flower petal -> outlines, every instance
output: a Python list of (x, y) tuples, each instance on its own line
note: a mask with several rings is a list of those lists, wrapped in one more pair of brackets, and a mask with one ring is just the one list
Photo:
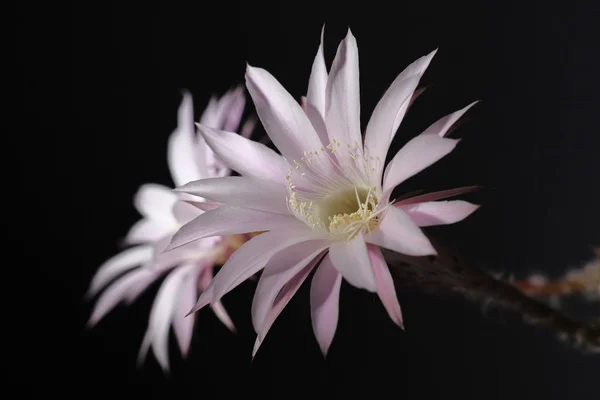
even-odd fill
[(191, 221), (203, 213), (203, 211), (194, 205), (188, 202), (184, 201), (177, 201), (174, 205), (172, 209), (172, 213), (178, 225), (182, 225), (187, 223)]
[(320, 149), (322, 145), (310, 122), (301, 107), (271, 74), (265, 70), (248, 65), (246, 73), (246, 84), (254, 103), (259, 117), (267, 133), (275, 145), (289, 162), (295, 160), (300, 161), (306, 151), (315, 151)]
[(400, 209), (393, 207), (389, 207), (386, 211), (381, 221), (376, 229), (366, 235), (365, 240), (369, 243), (373, 244), (407, 255), (415, 256), (436, 255), (437, 253), (429, 240), (418, 226)]
[(223, 206), (214, 210), (205, 212), (190, 222), (181, 227), (174, 235), (168, 248), (169, 250), (177, 247), (206, 237), (248, 233), (250, 232), (265, 231), (277, 229), (284, 229), (290, 226), (302, 224), (297, 218), (291, 215), (284, 215), (264, 211), (254, 210), (236, 207)]
[(481, 186), (465, 186), (467, 187), (462, 187), (434, 192), (408, 197), (395, 203), (394, 206), (397, 207), (404, 205), (438, 200), (459, 195), (460, 194), (471, 192), (476, 190), (481, 189)]
[(252, 356), (253, 358), (255, 356), (259, 348), (271, 327), (274, 322), (297, 291), (315, 266), (321, 258), (317, 257), (289, 281), (282, 289), (275, 301), (266, 319), (263, 327), (257, 336), (254, 346)]
[[(184, 200), (183, 201), (203, 211), (209, 211), (217, 208), (223, 205), (224, 204), (219, 202), (208, 200), (204, 201)], [(191, 195), (190, 195), (192, 197), (196, 197)]]
[(390, 317), (397, 325), (404, 329), (401, 309), (397, 297), (394, 285), (394, 283), (387, 264), (379, 247), (369, 244), (367, 246), (371, 263), (373, 269), (377, 291), (377, 293)]
[(453, 200), (451, 201), (440, 201), (424, 202), (399, 206), (411, 219), (416, 224), (421, 227), (428, 226), (452, 224), (461, 221), (477, 210), (480, 206), (461, 200)]
[(437, 135), (443, 137), (447, 134), (450, 128), (471, 108), (479, 101), (475, 101), (462, 109), (443, 117), (431, 125), (426, 130), (422, 132), (422, 135), (426, 135), (430, 134)]
[(151, 246), (143, 245), (129, 248), (114, 256), (101, 265), (94, 276), (86, 295), (90, 297), (95, 295), (111, 281), (126, 271), (132, 268), (150, 261), (153, 255), (153, 250)]
[(385, 171), (383, 183), (384, 198), (387, 198), (397, 185), (433, 164), (451, 152), (455, 147), (459, 140), (442, 138), (435, 135), (419, 135), (408, 142), (394, 157), (387, 167)]
[(420, 79), (429, 65), (436, 52), (435, 50), (429, 54), (420, 58), (411, 64), (401, 73), (397, 77), (390, 86), (375, 108), (367, 125), (365, 133), (365, 149), (368, 156), (378, 161), (376, 165), (378, 176), (381, 176), (388, 149), (405, 114), (411, 101), (413, 93), (417, 87)]
[(273, 256), (266, 265), (262, 273), (255, 292), (252, 305), (252, 320), (255, 331), (260, 335), (265, 322), (266, 318), (283, 286), (312, 261), (329, 245), (329, 241), (325, 240), (318, 240), (300, 243), (289, 247), (281, 251)]
[(328, 76), (327, 69), (325, 63), (323, 46), (324, 26), (323, 26), (321, 34), (321, 41), (316, 55), (312, 65), (309, 81), (306, 99), (307, 103), (309, 103), (319, 112), (321, 116), (325, 116), (326, 96), (326, 92)]
[[(182, 285), (186, 277), (193, 269), (195, 265), (184, 265), (172, 271), (165, 279), (158, 291), (150, 313), (150, 317), (148, 327), (142, 344), (150, 341), (153, 352), (158, 362), (164, 371), (169, 371), (169, 360), (168, 356), (169, 332), (174, 313), (181, 293)], [(139, 360), (143, 359), (144, 355), (140, 351)], [(142, 345), (142, 349), (147, 347)]]
[[(185, 317), (189, 309), (194, 305), (197, 298), (198, 278), (200, 273), (204, 273), (208, 270), (210, 273), (209, 263), (202, 263), (200, 264), (192, 264), (187, 275), (183, 279), (180, 286), (179, 298), (175, 304), (172, 321), (173, 328), (180, 351), (183, 357), (187, 356), (190, 346), (193, 334), (193, 330), (195, 318), (194, 316)], [(185, 264), (179, 268), (188, 268)]]
[(125, 237), (124, 242), (129, 245), (150, 242), (157, 240), (169, 233), (172, 227), (163, 222), (152, 219), (144, 218), (136, 222), (130, 229)]
[(338, 140), (344, 146), (362, 142), (360, 123), (360, 103), (358, 50), (355, 38), (349, 29), (345, 38), (338, 47), (327, 82), (325, 119), (330, 138)]
[(88, 326), (93, 326), (117, 305), (121, 301), (126, 298), (131, 287), (141, 283), (146, 284), (158, 278), (159, 276), (146, 269), (137, 269), (127, 273), (107, 288), (106, 291), (101, 294), (95, 305), (91, 316), (88, 322)]
[[(221, 302), (220, 301), (211, 305), (212, 310), (216, 316), (230, 331), (235, 332), (236, 328)], [(199, 284), (202, 291), (206, 290), (213, 278), (213, 268), (209, 268), (204, 271), (201, 275)], [(193, 303), (188, 307), (186, 308), (186, 312), (190, 310), (194, 304)], [(188, 319), (192, 316), (187, 316)]]
[(167, 225), (172, 225), (175, 221), (171, 211), (177, 200), (177, 195), (169, 188), (165, 186), (157, 184), (143, 184), (138, 190), (134, 196), (134, 205), (140, 214), (149, 219), (155, 220)]
[(219, 158), (229, 167), (244, 176), (275, 181), (281, 183), (285, 183), (285, 177), (290, 166), (283, 158), (274, 151), (263, 144), (247, 139), (236, 133), (221, 131), (202, 125), (198, 125), (199, 132), (204, 136), (207, 143)]
[(175, 185), (179, 186), (191, 181), (199, 179), (207, 176), (206, 169), (206, 159), (202, 152), (196, 151), (198, 149), (195, 136), (194, 115), (192, 97), (189, 92), (184, 92), (183, 99), (178, 110), (177, 127), (168, 139), (168, 148), (167, 159), (169, 168)]
[[(252, 116), (247, 119), (240, 130), (240, 135), (246, 138), (249, 138), (252, 134), (255, 128), (257, 121), (256, 117)], [(261, 141), (261, 143), (265, 144), (265, 143)], [(266, 138), (268, 139), (268, 135)], [(268, 140), (266, 142), (268, 143)]]
[(214, 303), (231, 290), (254, 274), (261, 270), (274, 255), (286, 248), (295, 244), (314, 239), (314, 234), (311, 229), (306, 226), (296, 226), (284, 229), (266, 232), (252, 238), (234, 252), (216, 275), (210, 285), (201, 295), (195, 307), (189, 312), (195, 312), (210, 302)]
[(189, 183), (183, 186), (173, 189), (177, 192), (182, 192), (187, 193), (223, 203), (227, 205), (284, 214), (290, 214), (287, 205), (286, 198), (288, 195), (285, 185), (262, 179), (236, 176), (227, 176), (229, 177), (203, 179)]
[(328, 255), (323, 260), (313, 276), (310, 291), (311, 318), (313, 330), (318, 343), (324, 356), (326, 356), (330, 345), (333, 339), (337, 327), (339, 312), (339, 298), (342, 279), (342, 275), (335, 269)]
[(361, 289), (365, 289), (372, 292), (376, 290), (374, 277), (372, 268), (371, 268), (364, 236), (360, 232), (356, 237), (348, 241), (337, 242), (331, 245), (330, 249), (329, 256), (333, 265), (351, 285)]
[(233, 90), (232, 95), (231, 101), (226, 111), (224, 120), (222, 126), (216, 126), (212, 128), (222, 129), (226, 131), (237, 132), (241, 121), (246, 102), (246, 98), (244, 94), (244, 90), (243, 86), (239, 85)]

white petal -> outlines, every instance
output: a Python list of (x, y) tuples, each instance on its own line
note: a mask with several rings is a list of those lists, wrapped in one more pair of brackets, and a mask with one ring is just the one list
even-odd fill
[(437, 135), (443, 137), (447, 134), (450, 128), (473, 106), (479, 102), (475, 101), (462, 109), (448, 115), (440, 119), (427, 128), (426, 130), (422, 132), (422, 135), (426, 135), (430, 134)]
[(318, 151), (322, 146), (321, 141), (301, 107), (273, 76), (264, 69), (248, 66), (246, 74), (246, 84), (253, 100), (259, 117), (267, 133), (275, 145), (289, 162), (293, 160), (300, 161), (306, 151)]
[(452, 224), (463, 220), (479, 208), (479, 206), (462, 200), (453, 200), (451, 201), (439, 201), (425, 202), (413, 204), (401, 205), (399, 206), (411, 219), (416, 224), (421, 227), (428, 226)]
[(203, 125), (198, 125), (200, 133), (203, 134), (207, 143), (210, 147), (223, 162), (232, 169), (244, 176), (270, 180), (285, 184), (285, 177), (290, 167), (288, 163), (278, 154), (263, 144), (247, 139), (240, 135), (230, 132), (216, 130)]
[(96, 303), (91, 316), (88, 322), (88, 326), (93, 326), (109, 312), (120, 302), (126, 298), (130, 289), (134, 286), (140, 284), (143, 286), (154, 280), (159, 276), (145, 269), (137, 269), (127, 273), (112, 284), (101, 294)]
[(437, 253), (429, 240), (418, 226), (400, 209), (393, 207), (389, 207), (386, 211), (379, 225), (371, 232), (365, 236), (365, 240), (370, 243), (407, 255), (415, 256), (436, 255)]
[(278, 229), (284, 229), (291, 226), (302, 224), (295, 216), (278, 214), (269, 212), (228, 206), (222, 206), (214, 210), (205, 212), (192, 221), (180, 228), (175, 234), (169, 246), (170, 249), (207, 237), (228, 235), (271, 230)]
[(288, 194), (285, 185), (262, 179), (234, 176), (228, 177), (203, 179), (189, 183), (181, 187), (176, 188), (175, 191), (187, 193), (223, 203), (232, 206), (247, 208), (285, 214), (290, 214), (287, 205), (286, 198)]
[[(194, 205), (188, 202), (184, 201), (177, 201), (172, 209), (172, 213), (178, 225), (182, 225), (187, 223), (191, 221), (203, 213), (203, 211)], [(172, 233), (173, 228), (170, 232)]]
[(383, 197), (386, 199), (396, 186), (421, 171), (433, 164), (451, 152), (456, 147), (458, 140), (442, 138), (436, 135), (419, 135), (408, 142), (394, 157), (387, 167), (384, 174), (383, 187), (384, 193)]
[[(327, 69), (325, 63), (323, 45), (324, 25), (321, 34), (321, 41), (317, 53), (313, 62), (310, 75), (306, 99), (320, 114), (321, 116), (325, 116), (326, 96), (326, 92), (328, 76)], [(326, 146), (329, 143), (325, 143)]]
[(152, 349), (157, 360), (165, 372), (169, 370), (168, 346), (169, 344), (169, 332), (175, 309), (179, 302), (179, 297), (181, 293), (182, 285), (186, 277), (193, 269), (194, 265), (185, 265), (174, 270), (165, 279), (158, 292), (150, 313), (150, 318), (148, 328), (146, 334), (152, 336)]
[(285, 284), (289, 281), (328, 247), (330, 241), (322, 240), (316, 240), (297, 244), (289, 247), (281, 251), (271, 258), (265, 267), (262, 273), (255, 292), (252, 305), (252, 320), (256, 333), (260, 334), (265, 323), (268, 314), (271, 309), (276, 298)]
[(194, 304), (197, 298), (198, 280), (199, 273), (203, 273), (207, 268), (207, 264), (190, 264), (190, 266), (182, 265), (179, 269), (189, 269), (189, 273), (184, 277), (180, 285), (179, 298), (175, 305), (172, 324), (176, 339), (182, 355), (187, 356), (192, 338), (195, 316), (184, 317)]
[(160, 222), (168, 226), (174, 224), (175, 220), (172, 214), (172, 208), (177, 200), (177, 195), (169, 188), (165, 186), (157, 184), (144, 184), (139, 188), (134, 197), (134, 205), (140, 214), (149, 219), (152, 219)]
[(170, 137), (168, 143), (168, 151), (167, 158), (170, 171), (175, 185), (179, 186), (191, 181), (206, 177), (206, 158), (198, 150), (195, 133), (192, 97), (188, 92), (184, 92), (184, 97), (178, 110), (177, 127)]
[(328, 254), (323, 260), (313, 276), (310, 292), (311, 320), (314, 333), (323, 354), (326, 356), (334, 335), (337, 328), (339, 312), (339, 298), (342, 279), (342, 275), (337, 271), (331, 262)]
[(94, 296), (111, 281), (126, 271), (132, 268), (150, 261), (153, 255), (153, 250), (151, 246), (137, 246), (125, 250), (108, 260), (100, 266), (93, 278), (87, 293), (87, 296)]
[(388, 149), (393, 138), (408, 108), (413, 93), (417, 87), (420, 79), (427, 68), (436, 52), (434, 50), (432, 53), (420, 58), (407, 67), (402, 73), (400, 73), (388, 89), (375, 108), (367, 125), (365, 133), (365, 150), (369, 157), (380, 161), (376, 164), (378, 171), (378, 176), (381, 176)]
[(340, 142), (344, 148), (348, 145), (353, 146), (355, 142), (362, 143), (360, 124), (360, 104), (358, 51), (356, 40), (349, 29), (346, 38), (340, 43), (335, 56), (327, 83), (327, 93), (325, 119), (330, 138)]
[(376, 289), (373, 272), (370, 263), (366, 245), (363, 235), (359, 233), (353, 240), (339, 242), (332, 244), (330, 248), (329, 256), (333, 265), (351, 285), (361, 289), (365, 289), (374, 293)]
[(126, 244), (137, 244), (155, 241), (163, 237), (171, 231), (172, 227), (164, 222), (159, 221), (152, 219), (143, 218), (138, 221), (131, 227), (124, 240)]

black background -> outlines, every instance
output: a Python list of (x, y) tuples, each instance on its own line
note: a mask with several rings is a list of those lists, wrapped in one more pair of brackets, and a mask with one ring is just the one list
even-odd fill
[(121, 395), (123, 383), (152, 385), (152, 397), (159, 397), (158, 386), (168, 385), (167, 395), (269, 397), (284, 398), (299, 395), (376, 398), (505, 398), (583, 399), (597, 396), (600, 358), (582, 355), (557, 341), (548, 330), (527, 325), (511, 314), (488, 309), (457, 296), (429, 295), (399, 289), (406, 333), (394, 326), (377, 298), (343, 284), (339, 326), (327, 360), (323, 360), (311, 330), (306, 283), (275, 324), (253, 363), (250, 356), (255, 335), (249, 318), (254, 282), (246, 282), (223, 299), (240, 331), (233, 336), (205, 309), (198, 314), (190, 358), (182, 362), (172, 350), (172, 374), (165, 378), (152, 356), (141, 370), (134, 364), (156, 286), (130, 308), (120, 307), (91, 331), (84, 328), (92, 306), (82, 298), (96, 267), (119, 250), (118, 242), (138, 216), (130, 201), (138, 186), (149, 181), (172, 185), (166, 163), (166, 139), (176, 125), (176, 110), (184, 87), (193, 93), (197, 117), (213, 92), (219, 94), (242, 82), (246, 62), (268, 69), (297, 99), (304, 95), (322, 24), (326, 22), (325, 53), (329, 64), (349, 25), (359, 45), (363, 125), (384, 90), (407, 64), (436, 48), (440, 48), (422, 82), (430, 86), (412, 107), (394, 143), (396, 148), (440, 117), (478, 99), (483, 101), (471, 110), (456, 136), (464, 138), (455, 152), (402, 187), (435, 190), (480, 183), (487, 190), (470, 198), (485, 206), (461, 224), (429, 229), (428, 233), (443, 240), (483, 268), (522, 277), (533, 271), (555, 276), (592, 258), (591, 246), (600, 245), (599, 138), (600, 71), (598, 10), (592, 3), (497, 1), (452, 2), (408, 1), (380, 2), (211, 2), (199, 1), (129, 2), (20, 3), (15, 34), (23, 111), (17, 131), (6, 136), (22, 140), (9, 147), (7, 176), (18, 178), (16, 190), (7, 196), (25, 211), (6, 213), (13, 225), (6, 251), (19, 259), (4, 266), (18, 278), (5, 280), (5, 331), (11, 335), (4, 364), (13, 382), (42, 393), (92, 395), (107, 387)]

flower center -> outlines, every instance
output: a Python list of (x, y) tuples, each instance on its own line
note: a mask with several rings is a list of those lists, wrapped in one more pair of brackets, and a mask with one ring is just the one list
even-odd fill
[(286, 198), (290, 212), (314, 229), (321, 230), (324, 235), (335, 240), (350, 240), (360, 233), (368, 232), (377, 226), (381, 214), (390, 204), (380, 207), (378, 187), (374, 185), (377, 159), (371, 159), (364, 154), (361, 144), (356, 141), (351, 145), (341, 143), (333, 138), (330, 144), (315, 151), (306, 151), (299, 161), (293, 160), (293, 166), (286, 175), (289, 197)]
[(317, 201), (299, 201), (293, 191), (288, 201), (290, 210), (298, 217), (314, 228), (322, 229), (335, 238), (349, 240), (353, 239), (357, 234), (369, 232), (376, 227), (379, 221), (379, 215), (388, 207), (378, 210), (379, 198), (375, 187), (366, 188), (362, 187), (351, 187), (340, 190)]

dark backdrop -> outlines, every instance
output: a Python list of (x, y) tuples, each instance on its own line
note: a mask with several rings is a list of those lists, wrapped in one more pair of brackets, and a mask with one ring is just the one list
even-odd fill
[(330, 63), (349, 25), (357, 39), (360, 55), (363, 125), (383, 91), (407, 64), (439, 46), (439, 51), (422, 82), (431, 86), (411, 108), (395, 143), (396, 147), (445, 114), (480, 98), (457, 134), (464, 139), (454, 153), (404, 186), (432, 190), (482, 183), (487, 189), (473, 198), (485, 206), (461, 224), (427, 230), (482, 267), (522, 277), (535, 270), (555, 275), (592, 257), (591, 246), (600, 244), (599, 141), (600, 72), (598, 11), (592, 3), (499, 1), (447, 2), (420, 1), (290, 2), (195, 1), (129, 2), (19, 3), (16, 36), (24, 112), (16, 133), (7, 136), (23, 140), (7, 149), (19, 169), (6, 174), (19, 177), (16, 201), (24, 213), (8, 212), (9, 221), (15, 218), (7, 252), (20, 258), (4, 266), (18, 277), (6, 280), (5, 331), (11, 334), (5, 367), (23, 387), (46, 393), (88, 395), (113, 385), (147, 384), (168, 385), (172, 398), (177, 394), (284, 398), (297, 395), (378, 398), (503, 398), (583, 399), (596, 396), (600, 358), (582, 355), (560, 343), (547, 330), (527, 325), (509, 313), (487, 310), (458, 296), (424, 295), (412, 290), (398, 290), (407, 328), (403, 333), (390, 321), (377, 298), (343, 285), (340, 322), (328, 359), (323, 360), (311, 330), (306, 283), (274, 325), (254, 362), (250, 362), (254, 335), (249, 315), (254, 283), (248, 281), (223, 299), (240, 331), (230, 334), (207, 309), (199, 313), (190, 356), (185, 362), (174, 356), (172, 376), (165, 378), (151, 355), (143, 370), (134, 365), (153, 295), (153, 290), (129, 308), (118, 308), (90, 332), (84, 327), (91, 308), (82, 298), (96, 267), (119, 250), (118, 242), (138, 216), (130, 200), (139, 185), (148, 181), (171, 185), (166, 163), (166, 139), (175, 126), (181, 88), (188, 88), (194, 96), (197, 116), (213, 93), (220, 94), (242, 81), (246, 62), (268, 69), (297, 98), (304, 94), (322, 23), (326, 23), (326, 59)]

